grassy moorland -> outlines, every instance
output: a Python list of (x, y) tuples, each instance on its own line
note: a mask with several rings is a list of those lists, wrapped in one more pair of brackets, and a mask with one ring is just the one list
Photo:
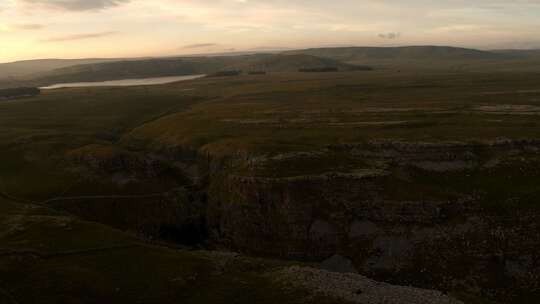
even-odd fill
[[(154, 87), (106, 88), (88, 88), (45, 91), (38, 97), (0, 103), (0, 137), (2, 148), (2, 188), (13, 195), (39, 199), (45, 199), (66, 189), (66, 181), (74, 178), (63, 168), (66, 155), (86, 146), (144, 150), (158, 150), (164, 147), (180, 147), (213, 155), (227, 155), (241, 152), (257, 155), (269, 155), (287, 152), (318, 151), (330, 145), (361, 143), (380, 140), (423, 142), (483, 142), (501, 139), (540, 139), (540, 126), (537, 118), (540, 113), (540, 74), (516, 72), (482, 73), (429, 72), (378, 70), (370, 72), (314, 73), (279, 73), (264, 75), (204, 79)], [(320, 170), (320, 166), (305, 165), (306, 170)], [(290, 173), (273, 171), (275, 175), (284, 176)]]
[(0, 107), (2, 129), (0, 137), (2, 148), (1, 179), (3, 190), (13, 195), (39, 200), (48, 198), (55, 194), (61, 193), (73, 183), (73, 173), (66, 171), (65, 161), (68, 151), (92, 144), (114, 144), (123, 134), (140, 125), (164, 115), (179, 111), (198, 101), (196, 97), (180, 96), (175, 88), (155, 90), (147, 88), (118, 89), (114, 88), (101, 88), (99, 89), (76, 89), (45, 92), (40, 97), (1, 102)]
[(211, 152), (227, 148), (234, 150), (245, 148), (250, 151), (259, 150), (266, 153), (275, 148), (279, 150), (305, 150), (316, 149), (330, 144), (349, 143), (386, 139), (420, 141), (473, 141), (503, 138), (521, 139), (538, 138), (540, 134), (536, 119), (539, 110), (537, 81), (540, 75), (529, 73), (481, 73), (417, 74), (410, 72), (376, 71), (370, 72), (313, 74), (286, 74), (213, 80), (203, 80), (193, 83), (177, 84), (178, 88), (184, 87), (190, 89), (187, 94), (209, 100), (195, 105), (188, 110), (167, 116), (134, 129), (124, 139), (146, 137), (156, 142), (191, 145), (196, 148), (205, 147)]
[[(408, 67), (331, 73), (303, 73), (293, 72), (206, 78), (166, 85), (117, 88), (78, 88), (44, 91), (37, 97), (0, 101), (0, 173), (0, 254), (8, 256), (0, 262), (0, 276), (11, 278), (0, 285), (0, 291), (21, 303), (32, 303), (40, 296), (43, 303), (57, 303), (59, 293), (68, 303), (81, 294), (90, 302), (111, 299), (157, 303), (181, 297), (189, 303), (217, 302), (229, 299), (237, 304), (249, 301), (299, 303), (301, 289), (286, 293), (269, 283), (261, 273), (271, 269), (250, 260), (215, 279), (210, 264), (217, 262), (206, 253), (173, 250), (144, 244), (132, 234), (135, 230), (123, 212), (134, 212), (147, 195), (170, 192), (174, 189), (191, 186), (193, 174), (185, 163), (203, 155), (211, 159), (239, 158), (247, 161), (222, 171), (228, 174), (274, 180), (339, 173), (377, 176), (382, 201), (451, 201), (470, 196), (498, 212), (532, 207), (537, 210), (540, 159), (535, 148), (523, 151), (489, 149), (496, 142), (540, 140), (540, 73), (528, 71), (485, 71), (427, 70)], [(472, 156), (464, 152), (464, 161), (445, 160), (443, 165), (432, 165), (442, 160), (428, 156), (416, 163), (400, 159), (401, 154), (416, 154), (405, 149), (388, 156), (376, 148), (385, 143), (443, 145), (438, 157), (457, 145), (471, 145)], [(108, 223), (119, 219), (127, 221), (119, 226), (132, 233), (125, 233), (102, 225), (73, 218), (66, 210), (88, 219)], [(149, 216), (141, 206), (139, 217)], [(187, 195), (183, 203), (197, 200)], [(362, 147), (362, 154), (355, 153), (355, 147)], [(141, 286), (148, 286), (141, 299)], [(85, 289), (92, 282), (92, 290)]]

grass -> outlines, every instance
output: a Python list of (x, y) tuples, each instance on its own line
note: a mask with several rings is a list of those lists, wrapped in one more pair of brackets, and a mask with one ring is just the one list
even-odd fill
[[(272, 151), (277, 144), (287, 151), (291, 146), (301, 150), (317, 149), (329, 144), (355, 142), (377, 139), (421, 140), (428, 141), (459, 140), (465, 141), (494, 139), (499, 137), (516, 138), (538, 138), (540, 134), (535, 115), (496, 115), (474, 110), (477, 105), (510, 104), (538, 105), (540, 93), (512, 93), (491, 98), (484, 93), (498, 90), (502, 86), (510, 91), (536, 88), (537, 74), (531, 74), (527, 81), (522, 74), (502, 73), (495, 76), (486, 74), (413, 75), (386, 74), (380, 71), (367, 74), (359, 73), (340, 74), (330, 79), (320, 75), (318, 80), (300, 75), (288, 75), (288, 82), (282, 82), (285, 75), (269, 76), (269, 81), (261, 83), (255, 79), (252, 85), (234, 80), (222, 80), (213, 90), (223, 96), (196, 105), (187, 111), (172, 114), (134, 129), (124, 140), (144, 138), (158, 144), (171, 145), (185, 145), (197, 148), (208, 145), (217, 151), (224, 151), (215, 143), (221, 141), (232, 151), (238, 149), (256, 152)], [(204, 87), (208, 84), (201, 81), (200, 86)], [(294, 86), (289, 88), (289, 84), (294, 80)]]
[[(270, 280), (265, 273), (277, 267), (286, 267), (289, 263), (270, 260), (243, 258), (234, 259), (234, 266), (228, 266), (217, 272), (222, 262), (220, 256), (204, 252), (162, 248), (141, 243), (132, 236), (96, 223), (87, 222), (44, 208), (10, 202), (0, 199), (0, 256), (0, 277), (9, 279), (1, 280), (0, 287), (19, 303), (103, 303), (107, 302), (122, 303), (167, 303), (182, 299), (183, 303), (272, 303), (306, 303), (309, 294), (300, 289), (286, 289)], [(321, 298), (319, 303), (338, 303), (334, 300)], [(27, 253), (9, 254), (14, 251)], [(1, 293), (0, 301), (4, 300)]]
[(83, 89), (72, 89), (53, 91), (45, 91), (40, 97), (0, 103), (0, 154), (2, 161), (0, 165), (0, 180), (4, 191), (13, 195), (38, 200), (48, 198), (63, 191), (76, 180), (76, 176), (67, 171), (66, 157), (71, 151), (93, 144), (111, 145), (115, 143), (126, 132), (139, 125), (167, 114), (184, 109), (197, 102), (197, 98), (180, 94), (178, 89), (170, 88), (157, 91), (152, 91), (145, 87), (136, 87), (123, 89), (113, 88)]

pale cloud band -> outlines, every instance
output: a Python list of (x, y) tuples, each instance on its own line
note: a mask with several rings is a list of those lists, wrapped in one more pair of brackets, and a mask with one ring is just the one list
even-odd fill
[(44, 42), (59, 42), (72, 41), (88, 39), (97, 38), (108, 36), (115, 34), (116, 32), (111, 31), (109, 32), (87, 33), (83, 34), (77, 34), (73, 35), (63, 36), (48, 38), (41, 40)]
[(196, 49), (212, 47), (218, 46), (218, 44), (214, 43), (200, 43), (198, 44), (192, 44), (183, 46), (184, 49)]

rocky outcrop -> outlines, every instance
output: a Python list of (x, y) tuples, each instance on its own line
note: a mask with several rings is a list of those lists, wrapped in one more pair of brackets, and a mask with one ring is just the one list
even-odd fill
[(207, 238), (205, 207), (206, 203), (204, 194), (193, 188), (178, 188), (167, 192), (145, 195), (112, 195), (67, 197), (49, 201), (48, 205), (64, 210), (89, 220), (106, 224), (114, 227), (133, 232), (143, 238), (151, 240), (163, 240), (185, 245), (198, 245), (204, 243)]
[(250, 155), (246, 153), (217, 157), (203, 151), (196, 155), (181, 149), (149, 154), (88, 147), (71, 156), (94, 172), (115, 168), (137, 179), (171, 180), (170, 169), (189, 180), (177, 189), (150, 198), (79, 199), (77, 204), (57, 202), (61, 207), (84, 217), (129, 230), (135, 230), (146, 236), (162, 238), (186, 244), (207, 243), (210, 247), (230, 249), (249, 254), (317, 262), (336, 256), (351, 260), (350, 268), (374, 278), (397, 284), (453, 291), (457, 290), (517, 303), (539, 298), (540, 282), (539, 233), (540, 211), (535, 207), (540, 176), (540, 143), (533, 141), (500, 141), (485, 143), (414, 143), (381, 141), (363, 144), (330, 146), (320, 151), (274, 155)]
[[(353, 177), (346, 174), (323, 174), (276, 178), (260, 177), (255, 174), (222, 174), (212, 177), (209, 192), (208, 221), (210, 234), (214, 243), (251, 254), (320, 261), (337, 254), (350, 258), (361, 273), (395, 283), (427, 287), (443, 290), (462, 290), (514, 302), (520, 297), (527, 299), (538, 296), (540, 265), (538, 250), (540, 246), (540, 212), (526, 203), (527, 199), (520, 196), (535, 189), (534, 183), (529, 184), (528, 179), (539, 180), (538, 142), (502, 142), (470, 144), (460, 143), (433, 144), (383, 143), (330, 147), (328, 151), (346, 151), (372, 165), (368, 169), (386, 172)], [(501, 184), (505, 191), (497, 198), (495, 184)], [(508, 182), (521, 183), (524, 175), (527, 179), (517, 189)]]
[(46, 201), (45, 203), (92, 221), (104, 223), (117, 228), (134, 232), (144, 238), (165, 240), (188, 245), (199, 245), (207, 239), (206, 226), (206, 196), (203, 189), (196, 185), (197, 166), (191, 154), (186, 153), (180, 154), (178, 150), (173, 152), (184, 157), (172, 158), (170, 150), (152, 154), (135, 151), (109, 145), (100, 145), (94, 144), (70, 151), (67, 155), (71, 165), (70, 170), (79, 175), (80, 180), (75, 193), (83, 191), (88, 195), (63, 195)]

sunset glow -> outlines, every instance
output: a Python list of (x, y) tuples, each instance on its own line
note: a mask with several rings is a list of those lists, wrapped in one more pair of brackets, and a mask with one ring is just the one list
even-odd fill
[(0, 62), (38, 58), (120, 57), (151, 56), (308, 47), (352, 45), (371, 45), (375, 46), (440, 44), (481, 48), (540, 48), (540, 39), (536, 29), (540, 27), (540, 1), (531, 0), (501, 1), (475, 0), (471, 1), (457, 0), (428, 1), (424, 0), (340, 0), (336, 1), (306, 0), (288, 1), (280, 0), (19, 0), (0, 0)]

